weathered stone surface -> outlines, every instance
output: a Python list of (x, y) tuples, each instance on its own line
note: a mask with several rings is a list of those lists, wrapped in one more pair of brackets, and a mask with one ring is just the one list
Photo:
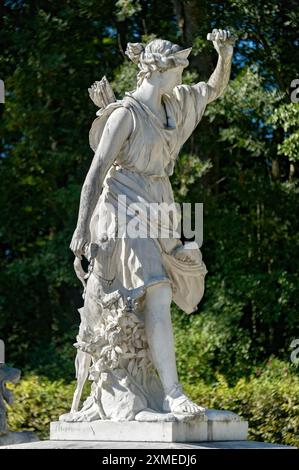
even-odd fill
[(9, 433), (5, 435), (0, 437), (0, 447), (4, 446), (15, 445), (26, 443), (30, 443), (37, 442), (38, 440), (37, 436), (32, 432), (9, 432)]
[(145, 421), (123, 421), (99, 420), (88, 422), (72, 422), (74, 423), (60, 421), (51, 423), (51, 430), (50, 434), (51, 440), (114, 441), (167, 442), (193, 442), (230, 440), (239, 441), (247, 439), (248, 423), (232, 412), (212, 410), (208, 410), (205, 416), (190, 416), (189, 419), (185, 416), (183, 418), (165, 413), (165, 421), (162, 420), (163, 415), (154, 415), (151, 422), (149, 416), (144, 417)]

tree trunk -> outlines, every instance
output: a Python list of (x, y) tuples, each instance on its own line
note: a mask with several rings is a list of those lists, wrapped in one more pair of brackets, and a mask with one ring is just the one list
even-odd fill
[[(206, 40), (206, 35), (209, 30), (209, 24), (207, 12), (207, 5), (205, 0), (192, 0), (188, 1), (180, 0), (173, 0), (174, 12), (176, 16), (179, 29), (181, 33), (181, 39), (183, 47), (188, 47), (192, 46), (194, 39), (198, 36)], [(191, 65), (196, 68), (200, 76), (200, 80), (207, 80), (213, 69), (212, 50), (211, 48), (211, 53), (202, 52), (197, 55), (190, 58)]]
[(273, 158), (272, 163), (271, 173), (274, 180), (278, 180), (280, 177), (280, 170), (279, 163), (278, 159), (274, 159)]

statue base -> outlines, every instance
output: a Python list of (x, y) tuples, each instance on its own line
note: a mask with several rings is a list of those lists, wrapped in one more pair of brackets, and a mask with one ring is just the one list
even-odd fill
[(243, 441), (247, 439), (248, 429), (248, 423), (236, 414), (228, 411), (208, 410), (203, 416), (180, 416), (167, 413), (161, 414), (151, 412), (143, 411), (137, 415), (135, 421), (122, 421), (100, 420), (89, 422), (70, 422), (60, 421), (51, 423), (50, 432), (50, 439), (57, 441), (63, 440), (72, 441), (103, 441), (136, 442), (195, 442), (228, 441)]

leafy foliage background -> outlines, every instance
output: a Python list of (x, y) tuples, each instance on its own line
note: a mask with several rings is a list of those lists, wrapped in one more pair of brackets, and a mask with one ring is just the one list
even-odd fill
[[(162, 37), (186, 47), (194, 46), (191, 63), (184, 76), (185, 83), (207, 80), (216, 63), (216, 54), (205, 35), (215, 27), (229, 27), (239, 38), (235, 51), (231, 81), (225, 96), (210, 104), (197, 130), (182, 149), (172, 181), (177, 202), (204, 202), (204, 241), (202, 250), (208, 271), (205, 296), (196, 314), (189, 317), (173, 306), (173, 315), (180, 378), (198, 399), (203, 395), (193, 387), (214, 387), (221, 376), (229, 388), (250, 379), (256, 368), (264, 369), (270, 357), (283, 361), (289, 368), (290, 342), (299, 337), (298, 220), (298, 128), (299, 104), (291, 102), (291, 81), (298, 77), (298, 27), (299, 7), (297, 1), (240, 0), (216, 1), (200, 0), (164, 2), (160, 0), (67, 0), (63, 2), (39, 0), (6, 0), (0, 5), (1, 75), (6, 87), (6, 103), (1, 107), (0, 174), (1, 185), (0, 238), (1, 245), (0, 276), (0, 337), (5, 339), (7, 360), (27, 373), (41, 374), (46, 380), (71, 381), (74, 375), (72, 343), (76, 335), (79, 321), (77, 309), (82, 306), (80, 286), (73, 270), (73, 257), (68, 247), (76, 221), (81, 187), (93, 155), (88, 145), (88, 132), (96, 110), (87, 93), (87, 88), (105, 74), (112, 84), (118, 98), (135, 87), (137, 69), (124, 55), (126, 43)], [(252, 422), (258, 438), (278, 438), (277, 434), (269, 434), (255, 416)], [(297, 383), (297, 368), (290, 365), (290, 379)], [(272, 378), (264, 383), (271, 388)], [(226, 396), (220, 384), (217, 389)], [(216, 406), (224, 406), (220, 399)]]

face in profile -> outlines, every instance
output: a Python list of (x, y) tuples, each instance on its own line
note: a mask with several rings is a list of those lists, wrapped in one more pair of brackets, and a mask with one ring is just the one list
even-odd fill
[(160, 85), (162, 89), (165, 93), (171, 93), (174, 87), (181, 84), (182, 82), (182, 75), (184, 68), (185, 67), (181, 65), (170, 69), (164, 72), (160, 72)]

